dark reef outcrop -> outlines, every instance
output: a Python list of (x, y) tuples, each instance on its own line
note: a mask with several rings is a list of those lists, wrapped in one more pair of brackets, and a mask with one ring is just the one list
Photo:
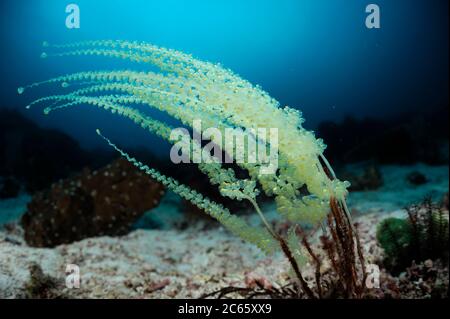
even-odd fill
[(10, 109), (0, 109), (0, 176), (16, 180), (23, 184), (26, 191), (31, 193), (45, 188), (58, 179), (66, 177), (71, 173), (81, 170), (89, 161), (89, 154), (81, 149), (77, 142), (67, 135), (57, 130), (45, 129), (41, 128), (18, 112)]
[(19, 182), (15, 179), (11, 177), (7, 177), (5, 178), (0, 178), (0, 199), (5, 199), (12, 198), (16, 197), (19, 193), (21, 188)]
[(349, 181), (351, 184), (349, 188), (350, 191), (362, 191), (375, 190), (379, 188), (383, 185), (383, 178), (381, 173), (379, 169), (376, 165), (372, 164), (368, 164), (359, 170), (347, 170), (339, 172), (339, 176), (343, 179)]
[(325, 154), (331, 162), (344, 163), (352, 163), (370, 160), (383, 164), (410, 164), (421, 162), (432, 165), (438, 165), (447, 164), (449, 159), (448, 137), (449, 117), (448, 106), (433, 112), (421, 114), (410, 114), (388, 119), (376, 119), (372, 118), (358, 119), (347, 117), (340, 124), (329, 121), (321, 123), (318, 127), (318, 136), (327, 142), (327, 148)]
[(113, 236), (126, 234), (131, 228), (134, 222), (146, 211), (157, 206), (164, 192), (164, 187), (123, 159), (118, 159), (105, 167), (92, 171), (85, 168), (82, 173), (72, 178), (65, 179), (53, 184), (50, 189), (37, 193), (28, 205), (28, 210), (20, 220), (25, 232), (25, 239), (29, 245), (39, 247), (50, 247), (75, 241), (94, 236), (108, 235)]
[(411, 184), (414, 185), (421, 185), (427, 183), (428, 181), (427, 177), (422, 173), (418, 171), (413, 171), (406, 176), (407, 181)]

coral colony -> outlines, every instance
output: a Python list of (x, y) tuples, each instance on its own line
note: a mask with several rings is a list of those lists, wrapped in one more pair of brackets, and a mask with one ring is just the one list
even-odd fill
[[(320, 298), (338, 294), (345, 297), (357, 297), (363, 294), (365, 278), (365, 265), (357, 233), (353, 226), (345, 200), (349, 183), (338, 180), (323, 153), (325, 146), (321, 139), (316, 139), (313, 133), (302, 128), (303, 119), (300, 112), (290, 107), (282, 107), (259, 86), (255, 86), (220, 65), (198, 60), (187, 54), (145, 43), (107, 40), (58, 45), (43, 44), (56, 53), (42, 53), (41, 58), (53, 56), (100, 56), (123, 59), (156, 66), (161, 72), (138, 72), (130, 70), (96, 70), (65, 75), (19, 88), (18, 93), (46, 84), (59, 84), (64, 93), (40, 98), (27, 105), (27, 109), (37, 104), (46, 103), (44, 114), (61, 109), (83, 105), (95, 106), (126, 117), (150, 132), (172, 143), (182, 143), (182, 148), (188, 147), (193, 156), (201, 154), (202, 161), (198, 162), (198, 167), (220, 191), (222, 196), (235, 200), (246, 200), (252, 203), (262, 223), (262, 227), (250, 225), (242, 218), (230, 213), (228, 209), (173, 179), (140, 162), (115, 145), (97, 129), (97, 133), (131, 163), (185, 199), (191, 202), (216, 219), (231, 232), (269, 254), (279, 249), (288, 259), (296, 278), (297, 294), (312, 298)], [(142, 111), (146, 107), (159, 110), (178, 120), (185, 126), (195, 130), (194, 121), (201, 121), (200, 134), (206, 135), (242, 169), (249, 173), (247, 178), (238, 178), (233, 169), (224, 167), (216, 156), (211, 155), (211, 148), (202, 148), (198, 140), (184, 134), (182, 138), (174, 138), (174, 128)], [(247, 143), (254, 142), (258, 150), (269, 150), (276, 143), (276, 167), (271, 171), (260, 171), (268, 161), (238, 160), (242, 155), (232, 139), (223, 139), (227, 130), (231, 130), (245, 139)], [(266, 219), (256, 200), (261, 192), (275, 200), (278, 214), (293, 224), (286, 238), (277, 233)], [(322, 227), (324, 248), (334, 276), (323, 276), (321, 262), (307, 241), (302, 230), (305, 225)], [(302, 272), (302, 267), (307, 259), (316, 267), (314, 281), (307, 281)], [(276, 139), (254, 134), (260, 127), (277, 133)], [(220, 134), (208, 134), (208, 128), (215, 128)], [(247, 149), (247, 156), (256, 152)]]

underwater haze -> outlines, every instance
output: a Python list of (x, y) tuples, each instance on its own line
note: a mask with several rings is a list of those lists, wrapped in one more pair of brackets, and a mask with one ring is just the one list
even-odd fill
[[(1, 76), (0, 95), (0, 299), (175, 299), (164, 303), (153, 301), (150, 310), (214, 318), (216, 313), (261, 314), (275, 317), (289, 306), (304, 310), (302, 299), (390, 299), (435, 299), (449, 299), (449, 2), (445, 0), (77, 0), (1, 0), (0, 5)], [(264, 299), (255, 303), (221, 303), (210, 299)], [(290, 299), (282, 307), (271, 299)], [(369, 303), (364, 303), (364, 310), (372, 312)]]
[[(2, 50), (0, 62), (3, 79), (0, 89), (2, 102), (0, 106), (23, 110), (25, 98), (17, 95), (17, 87), (63, 74), (89, 69), (111, 69), (129, 65), (108, 58), (62, 57), (40, 59), (43, 41), (58, 44), (84, 40), (117, 39), (144, 41), (189, 53), (202, 60), (218, 62), (255, 84), (259, 84), (282, 104), (301, 109), (307, 121), (305, 126), (313, 130), (323, 120), (341, 121), (347, 114), (358, 118), (369, 116), (381, 118), (399, 114), (441, 108), (448, 105), (448, 1), (438, 0), (430, 2), (414, 0), (376, 1), (381, 11), (381, 29), (368, 29), (365, 25), (367, 1), (325, 0), (240, 1), (236, 0), (219, 1), (85, 0), (72, 1), (80, 7), (80, 29), (67, 29), (65, 8), (71, 1), (49, 0), (31, 1), (1, 1), (1, 35)], [(101, 140), (92, 137), (98, 122), (117, 141), (126, 145), (154, 145), (158, 142), (125, 121), (113, 118), (108, 114), (85, 107), (44, 117), (39, 110), (31, 110), (23, 113), (45, 127), (59, 128), (73, 136), (86, 148), (104, 145)], [(135, 65), (134, 69), (149, 70), (145, 65)]]

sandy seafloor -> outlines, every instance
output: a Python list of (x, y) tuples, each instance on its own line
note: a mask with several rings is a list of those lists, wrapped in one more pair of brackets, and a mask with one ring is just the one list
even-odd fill
[[(23, 238), (23, 232), (18, 221), (31, 197), (25, 194), (15, 199), (0, 201), (0, 224), (9, 226), (0, 228), (0, 298), (19, 298), (25, 296), (25, 286), (29, 279), (29, 266), (34, 262), (40, 265), (44, 273), (61, 282), (61, 294), (66, 297), (81, 298), (199, 298), (202, 294), (227, 286), (247, 286), (256, 278), (263, 278), (268, 285), (279, 286), (287, 283), (289, 266), (282, 255), (265, 256), (257, 249), (230, 234), (221, 227), (206, 227), (202, 222), (192, 223), (184, 230), (172, 226), (185, 218), (178, 207), (177, 197), (169, 193), (157, 208), (151, 211), (138, 223), (139, 227), (124, 237), (97, 237), (54, 248), (34, 248), (27, 246)], [(420, 164), (412, 166), (381, 166), (385, 186), (375, 191), (350, 193), (349, 204), (359, 231), (368, 262), (377, 262), (383, 253), (375, 239), (376, 224), (383, 218), (390, 216), (401, 216), (405, 214), (404, 207), (421, 201), (425, 195), (431, 195), (436, 200), (440, 200), (449, 188), (449, 171), (447, 166), (432, 167)], [(81, 277), (81, 287), (77, 289), (64, 287), (66, 264), (79, 265)], [(430, 182), (420, 186), (412, 186), (404, 179), (410, 171), (419, 171), (426, 175)], [(264, 210), (271, 220), (278, 218), (273, 205), (265, 205)], [(160, 224), (160, 229), (144, 229), (145, 224)], [(251, 222), (257, 222), (256, 216), (250, 216)]]

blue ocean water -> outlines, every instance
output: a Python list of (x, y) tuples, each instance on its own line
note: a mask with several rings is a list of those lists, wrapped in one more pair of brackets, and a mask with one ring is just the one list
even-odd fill
[[(121, 0), (73, 1), (47, 0), (31, 1), (4, 1), (0, 4), (2, 14), (0, 40), (3, 45), (0, 62), (3, 78), (0, 88), (1, 107), (13, 107), (22, 110), (34, 93), (42, 96), (42, 90), (17, 96), (17, 87), (62, 74), (84, 70), (132, 67), (136, 69), (146, 69), (144, 65), (131, 65), (122, 61), (96, 57), (72, 57), (40, 59), (42, 41), (60, 43), (96, 39), (121, 39), (145, 41), (190, 53), (201, 59), (221, 63), (255, 84), (259, 84), (283, 105), (287, 105), (301, 109), (307, 121), (305, 126), (313, 130), (320, 121), (342, 119), (345, 115), (385, 117), (398, 113), (448, 106), (448, 1), (435, 0), (433, 5), (418, 0), (376, 1), (381, 11), (381, 29), (368, 29), (365, 25), (367, 0), (292, 0), (270, 1), (261, 0), (193, 1), (171, 0), (165, 1)], [(82, 107), (45, 117), (36, 109), (24, 113), (44, 126), (59, 128), (75, 137), (87, 148), (104, 144), (92, 136), (99, 122), (113, 140), (129, 145), (154, 145), (161, 142), (123, 120), (97, 110)], [(70, 2), (79, 5), (81, 16), (81, 29), (68, 29), (65, 25), (66, 13), (65, 8)]]
[[(448, 212), (449, 208), (448, 73), (448, 0), (401, 0), (123, 0), (0, 0), (0, 69), (2, 74), (0, 89), (0, 298), (204, 298), (214, 291), (227, 293), (237, 288), (235, 298), (420, 298), (448, 298)], [(298, 124), (292, 117), (271, 121), (259, 116), (256, 123), (285, 123), (295, 134), (283, 130), (280, 162), (273, 177), (254, 174), (259, 165), (240, 165), (238, 145), (234, 162), (218, 166), (182, 164), (168, 158), (170, 145), (138, 126), (153, 125), (121, 107), (125, 98), (119, 97), (119, 107), (105, 103), (110, 96), (89, 100), (132, 118), (136, 123), (87, 104), (63, 105), (63, 101), (88, 97), (70, 95), (58, 100), (49, 116), (42, 114), (45, 106), (35, 103), (29, 111), (25, 106), (36, 98), (75, 91), (80, 83), (64, 82), (29, 85), (73, 72), (132, 69), (138, 71), (155, 70), (152, 66), (99, 56), (52, 56), (54, 45), (101, 39), (140, 41), (189, 53), (201, 60), (217, 62), (264, 89), (282, 104), (301, 109), (307, 126), (328, 144), (323, 154), (291, 124)], [(381, 28), (367, 28), (367, 5), (380, 8)], [(129, 103), (156, 118), (177, 125), (176, 119), (134, 101)], [(67, 28), (67, 6), (80, 8), (80, 28)], [(224, 81), (213, 82), (205, 94), (222, 92)], [(226, 99), (203, 99), (201, 90), (197, 102), (218, 101), (227, 113)], [(247, 127), (248, 114), (229, 121)], [(275, 253), (264, 257), (262, 250), (275, 249)], [(162, 94), (171, 97), (173, 86)], [(242, 96), (226, 92), (225, 98)], [(270, 138), (270, 155), (275, 145)], [(123, 152), (146, 164), (139, 164)]]

